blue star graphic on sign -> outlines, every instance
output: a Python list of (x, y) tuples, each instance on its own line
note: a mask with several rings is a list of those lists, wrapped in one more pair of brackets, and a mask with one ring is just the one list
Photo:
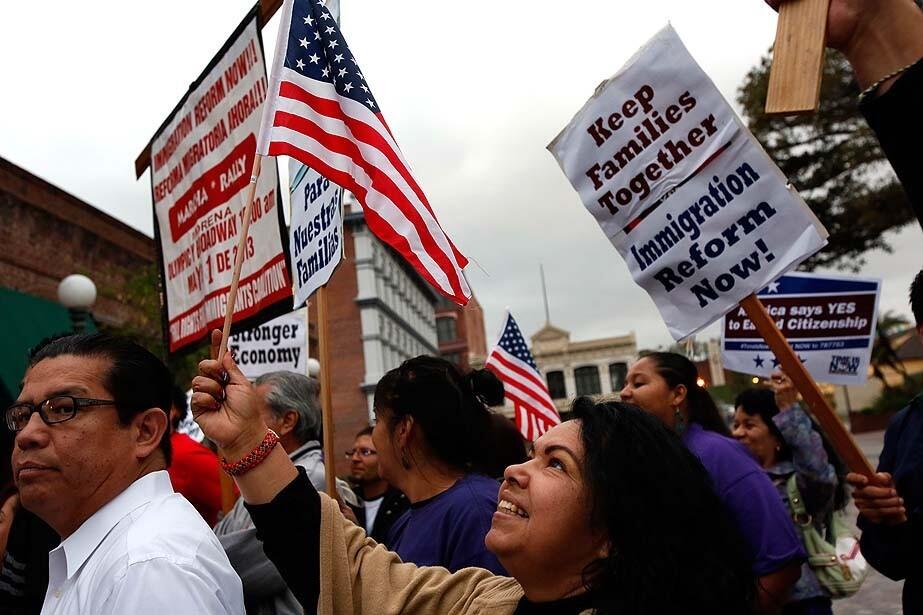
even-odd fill
[(756, 367), (761, 368), (764, 366), (764, 359), (758, 355), (753, 359)]

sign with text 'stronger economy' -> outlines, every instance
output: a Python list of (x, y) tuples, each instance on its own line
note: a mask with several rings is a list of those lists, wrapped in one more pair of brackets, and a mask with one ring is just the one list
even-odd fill
[[(759, 292), (758, 296), (812, 377), (817, 381), (835, 384), (862, 384), (866, 382), (871, 352), (875, 337), (880, 280), (843, 276), (791, 273), (783, 276)], [(722, 339), (722, 360), (728, 370), (768, 377), (780, 364), (741, 308), (728, 312), (724, 319)]]
[(617, 74), (605, 82), (548, 147), (585, 205), (625, 261), (635, 281), (650, 294), (674, 339), (681, 339), (714, 322), (745, 298), (792, 268), (825, 245), (827, 233), (747, 129), (669, 25), (652, 38)]
[(246, 377), (252, 380), (263, 374), (276, 371), (287, 371), (306, 374), (308, 353), (305, 313), (303, 309), (271, 320), (255, 327), (236, 333), (229, 338), (228, 348), (232, 353), (237, 364)]
[[(267, 92), (267, 79), (256, 10), (245, 19), (156, 134), (151, 144), (151, 175), (156, 237), (161, 259), (169, 347), (172, 352), (201, 339), (223, 323), (255, 155), (262, 108)], [(291, 291), (283, 236), (276, 160), (266, 159), (259, 174), (234, 313), (234, 323), (256, 316), (265, 317), (286, 311)]]
[(342, 189), (312, 169), (291, 158), (289, 164), (291, 202), (290, 247), (294, 287), (294, 308), (302, 306), (317, 289), (327, 283), (341, 260), (343, 247), (342, 206)]

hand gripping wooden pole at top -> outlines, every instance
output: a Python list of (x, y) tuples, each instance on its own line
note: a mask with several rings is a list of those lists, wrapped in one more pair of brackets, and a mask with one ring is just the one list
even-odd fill
[(818, 109), (823, 68), (827, 18), (830, 0), (783, 0), (780, 8), (765, 110), (769, 115), (788, 115), (812, 113)]
[(779, 361), (782, 369), (792, 381), (806, 402), (811, 413), (821, 426), (831, 443), (850, 471), (870, 477), (874, 475), (874, 470), (853, 439), (827, 402), (822, 393), (764, 306), (755, 295), (750, 295), (739, 303)]

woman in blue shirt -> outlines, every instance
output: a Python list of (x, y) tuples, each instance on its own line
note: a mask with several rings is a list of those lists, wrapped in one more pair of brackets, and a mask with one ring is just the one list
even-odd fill
[(444, 359), (421, 356), (409, 360), (385, 375), (376, 386), (374, 406), (377, 421), (371, 437), (378, 452), (381, 477), (407, 495), (412, 507), (396, 521), (389, 534), (388, 544), (404, 561), (422, 565), (439, 565), (454, 571), (471, 566), (485, 568), (497, 574), (506, 574), (498, 559), (485, 548), (484, 540), (497, 507), (498, 482), (473, 470), (481, 464), (490, 417), (482, 392), (485, 384), (496, 384), (496, 377), (484, 370), (463, 375), (457, 367)]

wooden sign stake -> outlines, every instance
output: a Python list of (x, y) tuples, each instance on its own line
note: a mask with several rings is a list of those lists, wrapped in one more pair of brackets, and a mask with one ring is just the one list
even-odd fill
[(827, 17), (830, 0), (786, 0), (781, 4), (766, 103), (765, 112), (772, 115), (788, 115), (812, 113), (818, 109), (823, 67)]
[(262, 155), (256, 155), (252, 171), (240, 233), (235, 259), (232, 279), (227, 302), (225, 318), (222, 331), (222, 336), (219, 351), (218, 362), (221, 363), (226, 352), (238, 289), (239, 281), (249, 229), (252, 212), (252, 208), (262, 161)]
[(325, 466), (326, 489), (329, 496), (339, 502), (335, 480), (334, 427), (332, 412), (332, 396), (330, 366), (330, 348), (328, 306), (327, 288), (325, 284), (319, 288), (317, 294), (317, 317), (319, 344), (320, 381), (323, 433), (323, 443)]
[(221, 503), (221, 509), (223, 513), (223, 517), (227, 515), (231, 510), (236, 502), (237, 497), (234, 491), (234, 483), (232, 478), (225, 472), (219, 468)]
[(810, 411), (823, 429), (834, 448), (851, 471), (870, 477), (874, 474), (874, 470), (852, 437), (827, 402), (822, 393), (764, 306), (755, 295), (750, 295), (739, 303), (779, 361), (782, 369), (795, 385), (807, 404)]

